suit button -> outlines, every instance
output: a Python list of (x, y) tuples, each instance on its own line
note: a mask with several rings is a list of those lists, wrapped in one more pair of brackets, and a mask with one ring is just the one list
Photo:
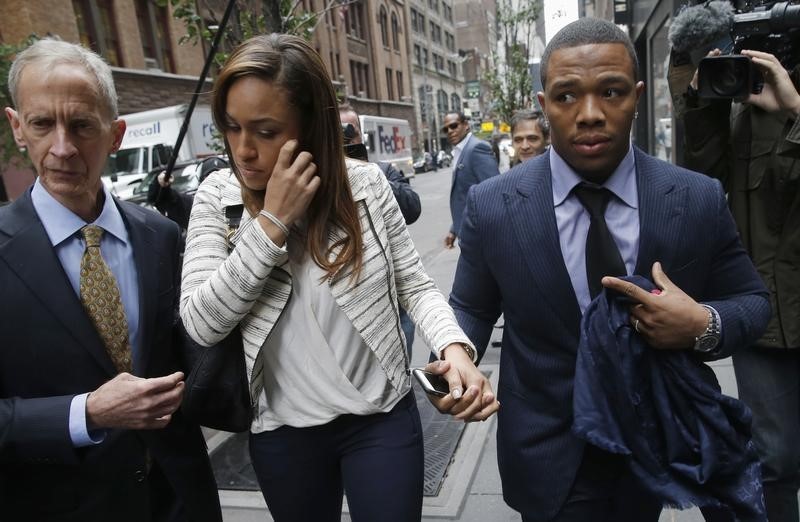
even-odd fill
[(134, 474), (135, 478), (137, 482), (144, 482), (145, 478), (145, 472), (142, 470), (137, 470)]

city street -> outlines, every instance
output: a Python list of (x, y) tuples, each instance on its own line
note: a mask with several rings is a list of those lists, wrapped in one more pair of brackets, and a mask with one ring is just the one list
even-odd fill
[[(466, 522), (492, 522), (519, 521), (520, 517), (503, 502), (496, 460), (495, 423), (494, 418), (486, 422), (467, 424), (448, 468), (440, 491), (436, 497), (425, 497), (423, 503), (423, 521), (456, 520)], [(422, 213), (418, 221), (408, 227), (428, 272), (445, 295), (449, 295), (458, 257), (458, 249), (446, 250), (442, 245), (450, 224), (449, 193), (452, 171), (448, 168), (417, 175), (411, 182), (421, 199)], [(244, 522), (272, 520), (267, 513), (263, 499), (258, 492), (223, 491), (220, 494), (226, 521)], [(730, 360), (725, 360), (713, 364), (725, 392), (734, 396), (736, 392)], [(684, 511), (664, 510), (659, 522), (699, 522), (704, 520), (697, 509)], [(500, 349), (489, 347), (480, 369), (491, 373), (490, 378), (495, 390)], [(429, 351), (416, 335), (412, 358), (412, 366), (422, 366), (427, 362)], [(226, 435), (209, 433), (209, 448), (212, 452)], [(350, 520), (345, 510), (342, 520)], [(499, 329), (494, 336), (499, 339)]]

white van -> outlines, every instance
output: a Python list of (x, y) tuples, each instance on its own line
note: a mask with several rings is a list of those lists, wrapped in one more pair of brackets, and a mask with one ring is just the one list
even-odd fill
[[(154, 168), (167, 165), (188, 107), (186, 104), (156, 109), (120, 116), (126, 123), (126, 131), (119, 150), (109, 158), (102, 178), (113, 194), (123, 199), (127, 199), (133, 195), (133, 188)], [(200, 156), (206, 156), (216, 153), (212, 148), (214, 126), (209, 106), (196, 106), (177, 158), (179, 162), (189, 161)]]
[(369, 115), (360, 115), (360, 122), (363, 135), (363, 142), (367, 149), (370, 162), (386, 161), (391, 163), (407, 177), (414, 177), (412, 153), (411, 148), (412, 142), (410, 126), (407, 120)]

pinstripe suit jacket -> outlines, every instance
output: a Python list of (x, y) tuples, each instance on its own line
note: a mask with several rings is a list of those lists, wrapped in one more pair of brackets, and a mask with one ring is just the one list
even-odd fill
[[(502, 311), (505, 321), (499, 379), (498, 457), (505, 499), (509, 506), (547, 521), (560, 509), (575, 477), (583, 452), (583, 443), (571, 433), (573, 382), (581, 314), (560, 247), (552, 193), (552, 182), (548, 154), (523, 163), (506, 174), (476, 186), (469, 192), (461, 236), (461, 253), (450, 300), (460, 324), (481, 352), (485, 349), (494, 323)], [(719, 310), (724, 332), (719, 358), (751, 343), (759, 331), (758, 321), (769, 308), (764, 287), (741, 244), (719, 181), (666, 163), (635, 149), (640, 225), (639, 250), (635, 273), (649, 277), (653, 262), (660, 261), (671, 280), (695, 299)]]
[[(286, 250), (277, 248), (246, 212), (233, 242), (238, 246), (228, 256), (224, 207), (241, 203), (241, 192), (235, 176), (225, 169), (210, 175), (197, 192), (188, 230), (182, 282), (180, 312), (187, 331), (198, 343), (208, 346), (218, 342), (240, 322), (249, 376), (255, 380), (253, 369), (258, 352), (277, 321), (291, 294), (292, 279)], [(408, 385), (408, 362), (398, 314), (397, 303), (407, 310), (426, 343), (436, 352), (453, 343), (471, 343), (457, 323), (451, 309), (431, 278), (426, 274), (405, 226), (404, 219), (386, 178), (376, 164), (347, 160), (348, 174), (360, 221), (363, 239), (363, 265), (361, 274), (355, 283), (350, 283), (350, 272), (339, 274), (328, 284), (335, 300), (369, 347), (395, 389), (400, 391)], [(333, 244), (341, 238), (342, 231), (330, 230), (329, 243)], [(258, 416), (251, 427), (254, 432), (264, 431)]]
[(458, 163), (453, 168), (452, 181), (450, 195), (450, 206), (452, 221), (450, 231), (459, 237), (467, 193), (472, 186), (499, 174), (498, 165), (489, 143), (471, 135), (463, 150), (458, 158)]

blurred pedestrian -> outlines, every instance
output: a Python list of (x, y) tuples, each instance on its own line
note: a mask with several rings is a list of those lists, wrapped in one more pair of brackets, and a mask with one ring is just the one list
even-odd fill
[[(436, 355), (446, 359), (459, 407), (453, 411), (461, 417), (485, 418), (498, 408), (488, 381), (474, 366), (472, 345), (456, 323), (452, 311), (421, 264), (387, 180), (376, 165), (345, 158), (343, 136), (334, 89), (322, 59), (304, 39), (282, 33), (249, 38), (232, 53), (216, 78), (212, 108), (215, 121), (222, 134), (232, 167), (211, 174), (197, 192), (188, 230), (179, 312), (188, 332), (200, 345), (213, 346), (240, 325), (255, 412), (248, 441), (252, 463), (269, 510), (275, 521), (340, 519), (344, 491), (353, 519), (406, 522), (421, 519), (423, 475), (423, 446), (420, 420), (408, 373), (408, 363), (397, 314), (397, 300), (407, 310)], [(224, 209), (244, 204), (241, 224), (229, 240)]]
[(537, 110), (519, 110), (514, 112), (511, 121), (511, 137), (514, 156), (511, 162), (511, 167), (528, 160), (544, 152), (549, 143), (549, 126), (542, 112)]
[(452, 152), (453, 179), (450, 194), (450, 205), (452, 224), (444, 242), (446, 248), (453, 248), (461, 227), (463, 213), (468, 191), (474, 185), (499, 174), (498, 165), (490, 144), (472, 135), (469, 124), (464, 114), (460, 112), (452, 112), (445, 115), (443, 122), (442, 133), (446, 134), (448, 140), (453, 147)]

